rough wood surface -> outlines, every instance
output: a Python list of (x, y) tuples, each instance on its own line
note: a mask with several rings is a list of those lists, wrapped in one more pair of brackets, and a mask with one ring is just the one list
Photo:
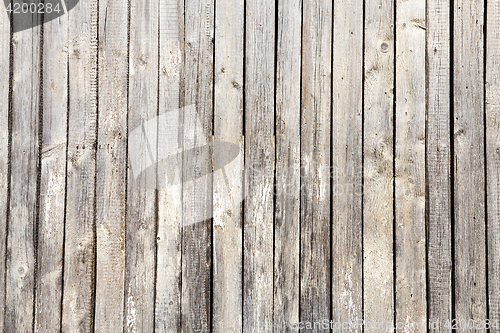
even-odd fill
[(127, 114), (128, 80), (128, 22), (129, 14), (128, 1), (124, 0), (113, 1), (99, 0), (99, 49), (98, 60), (99, 68), (98, 75), (99, 81), (98, 114), (98, 135), (96, 191), (97, 270), (96, 275), (95, 332), (124, 332), (124, 286), (125, 264), (125, 235), (127, 176), (127, 137), (128, 133)]
[[(484, 60), (483, 56), (484, 38), (483, 33), (484, 17), (484, 1), (473, 2), (460, 0), (454, 2), (453, 69), (453, 95), (454, 125), (453, 129), (454, 145), (454, 198), (455, 232), (454, 236), (455, 248), (455, 318), (459, 320), (483, 320), (487, 319), (486, 306), (486, 292), (485, 205), (484, 110)], [(471, 329), (458, 323), (458, 332), (473, 332), (481, 330)]]
[(301, 122), (301, 213), (300, 230), (301, 234), (300, 283), (300, 321), (319, 322), (330, 318), (331, 283), (330, 240), (330, 199), (331, 111), (332, 30), (332, 2), (327, 0), (305, 0), (303, 4), (302, 61)]
[[(365, 3), (365, 46), (364, 141), (364, 151), (363, 242), (364, 260), (363, 264), (364, 276), (364, 320), (372, 322), (393, 323), (394, 301), (393, 278), (393, 185), (393, 148), (394, 142), (393, 129), (394, 49), (394, 2), (389, 0), (380, 1), (369, 1)], [(365, 327), (365, 332), (369, 333), (377, 331), (375, 327)]]
[(244, 295), (243, 306), (243, 329), (244, 333), (268, 332), (273, 329), (273, 200), (275, 144), (274, 138), (275, 100), (274, 88), (275, 84), (275, 3), (262, 0), (246, 0), (246, 14), (245, 66), (245, 191), (244, 218), (244, 248), (243, 291)]
[[(243, 250), (242, 244), (243, 172), (243, 76), (244, 56), (243, 52), (244, 34), (244, 0), (227, 2), (223, 1), (216, 3), (215, 31), (214, 116), (213, 187), (213, 311), (212, 326), (214, 332), (242, 332), (242, 272)], [(227, 146), (228, 142), (234, 145)]]
[(278, 1), (278, 24), (276, 78), (276, 165), (275, 196), (274, 275), (274, 332), (291, 332), (291, 324), (299, 323), (299, 312), (300, 220), (300, 118), (301, 94), (300, 90), (301, 70), (301, 43), (297, 42), (301, 39), (302, 13), (302, 2), (297, 0)]
[(363, 197), (362, 164), (363, 145), (362, 141), (363, 87), (363, 1), (342, 0), (334, 2), (333, 51), (332, 141), (332, 165), (331, 169), (332, 193), (332, 245), (332, 314), (334, 322), (355, 322), (363, 317), (363, 263), (363, 242), (362, 201)]

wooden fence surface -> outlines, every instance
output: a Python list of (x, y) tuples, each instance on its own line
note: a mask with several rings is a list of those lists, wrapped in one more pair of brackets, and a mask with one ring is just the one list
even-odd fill
[(0, 17), (0, 332), (29, 332), (367, 332), (500, 332), (500, 0), (44, 0), (5, 0)]

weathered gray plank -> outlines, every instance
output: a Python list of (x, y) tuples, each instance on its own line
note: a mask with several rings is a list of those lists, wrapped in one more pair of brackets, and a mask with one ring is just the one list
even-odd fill
[(395, 199), (396, 242), (395, 246), (396, 266), (396, 322), (408, 324), (419, 323), (411, 330), (415, 332), (426, 332), (427, 311), (426, 294), (426, 264), (425, 175), (425, 134), (426, 96), (425, 86), (426, 22), (426, 0), (397, 0), (396, 5), (396, 102), (395, 167)]
[(213, 206), (213, 311), (212, 326), (214, 332), (242, 332), (242, 291), (242, 271), (243, 249), (242, 245), (243, 191), (243, 148), (242, 144), (243, 126), (243, 75), (244, 13), (244, 0), (227, 2), (223, 1), (216, 3), (215, 31), (214, 134), (214, 143)]
[[(393, 146), (394, 139), (393, 134), (394, 42), (394, 3), (390, 0), (373, 1), (365, 2), (365, 52), (364, 157), (363, 238), (364, 256), (364, 317), (365, 321), (389, 323), (393, 321), (394, 302), (393, 283)], [(366, 327), (365, 332), (376, 332), (375, 328)]]
[(101, 332), (122, 332), (124, 328), (124, 283), (125, 261), (125, 233), (127, 178), (127, 103), (128, 49), (127, 44), (128, 22), (128, 1), (124, 0), (115, 1), (99, 0), (99, 53), (98, 58), (99, 70), (98, 74), (99, 80), (98, 117), (97, 182), (96, 190), (97, 202), (96, 224), (97, 234), (97, 261), (96, 284), (95, 324), (95, 330)]
[(9, 94), (10, 84), (9, 80), (10, 76), (10, 47), (11, 43), (10, 38), (10, 23), (7, 14), (2, 14), (0, 17), (0, 42), (2, 46), (0, 50), (0, 331), (4, 332), (5, 296), (5, 252), (7, 220), (8, 194), (9, 132)]
[(278, 22), (277, 51), (276, 86), (276, 186), (275, 211), (274, 288), (274, 332), (291, 332), (291, 324), (299, 322), (299, 297), (300, 235), (300, 111), (301, 46), (302, 0), (284, 0), (278, 2)]
[(500, 1), (496, 0), (488, 0), (487, 5), (486, 58), (486, 126), (487, 196), (488, 213), (487, 218), (488, 223), (487, 227), (488, 232), (487, 236), (488, 248), (488, 282), (489, 304), (489, 319), (496, 327), (492, 328), (489, 332), (500, 332)]
[(261, 0), (246, 0), (245, 80), (245, 191), (244, 218), (244, 232), (243, 323), (243, 332), (270, 332), (273, 328), (273, 195), (275, 146), (274, 137), (274, 119), (275, 27), (275, 3)]
[[(485, 207), (484, 120), (484, 80), (483, 49), (484, 1), (469, 1), (459, 0), (454, 3), (454, 28), (453, 32), (454, 48), (453, 56), (454, 70), (453, 76), (454, 106), (454, 177), (455, 251), (455, 311), (457, 320), (486, 319), (486, 294)], [(477, 331), (458, 324), (458, 331), (465, 332)]]
[[(158, 202), (157, 260), (156, 309), (156, 332), (180, 332), (181, 322), (181, 260), (182, 206), (182, 156), (178, 154), (171, 164), (158, 160), (157, 174)], [(169, 0), (160, 2), (160, 17), (159, 30), (160, 54), (159, 107), (157, 153), (159, 160), (160, 152), (173, 145), (177, 148), (183, 145), (179, 136), (176, 141), (171, 135), (171, 131), (179, 131), (180, 113), (174, 118), (179, 120), (172, 124), (163, 122), (161, 115), (167, 112), (177, 112), (180, 106), (182, 92), (181, 79), (183, 75), (184, 53), (184, 0)]]
[[(13, 37), (12, 45), (13, 49), (12, 117), (11, 162), (11, 178), (10, 213), (8, 222), (6, 268), (6, 293), (5, 330), (11, 332), (32, 332), (33, 328), (35, 273), (35, 246), (37, 214), (37, 202), (39, 167), (40, 80), (40, 26), (18, 32)], [(14, 15), (13, 26), (27, 24), (37, 24), (42, 16), (35, 14), (30, 16), (24, 15)]]
[(68, 35), (68, 16), (62, 16), (44, 24), (43, 55), (43, 116), (41, 174), (39, 200), (40, 204), (38, 230), (37, 273), (35, 303), (35, 331), (55, 332), (61, 329), (61, 308), (64, 230), (66, 174), (67, 107), (68, 103), (67, 83), (68, 59), (67, 47)]
[[(156, 183), (156, 170), (140, 178), (133, 174), (133, 170), (129, 168), (127, 192), (126, 266), (125, 279), (125, 332), (153, 332), (155, 324), (154, 316), (155, 292), (156, 222), (156, 186), (150, 186)], [(129, 134), (129, 159), (144, 168), (150, 167), (156, 168), (149, 165), (151, 156), (156, 160), (156, 150), (157, 130), (156, 121), (158, 102), (158, 46), (159, 0), (154, 0), (130, 2), (130, 61), (128, 122)], [(135, 146), (136, 138), (133, 134), (136, 129), (146, 130), (145, 134), (148, 138), (148, 147)], [(144, 128), (146, 121), (152, 119), (155, 126)]]
[(450, 327), (445, 328), (444, 324), (452, 318), (452, 247), (451, 243), (452, 213), (451, 198), (452, 194), (451, 181), (451, 163), (450, 120), (451, 116), (450, 99), (451, 60), (450, 55), (450, 0), (429, 0), (427, 12), (427, 126), (426, 142), (427, 146), (426, 166), (428, 193), (428, 254), (428, 273), (428, 323), (441, 323), (439, 327), (429, 328), (434, 332), (451, 332)]
[(181, 315), (182, 331), (187, 332), (201, 331), (206, 332), (210, 331), (211, 295), (211, 251), (212, 221), (211, 217), (212, 207), (212, 150), (210, 146), (212, 134), (213, 108), (213, 48), (214, 26), (214, 0), (202, 0), (185, 2), (185, 62), (184, 101), (183, 124), (182, 143), (183, 167), (182, 171), (183, 197), (182, 263), (182, 311)]
[(362, 139), (363, 53), (363, 0), (340, 0), (334, 2), (333, 53), (332, 140), (332, 167), (331, 171), (332, 181), (332, 271), (332, 313), (334, 322), (355, 322), (363, 317), (362, 244), (362, 192), (363, 187), (362, 178)]
[[(300, 320), (308, 322), (319, 322), (330, 318), (331, 283), (330, 244), (331, 239), (330, 232), (331, 215), (330, 206), (331, 199), (330, 192), (331, 119), (332, 31), (333, 6), (332, 1), (324, 0), (305, 0), (303, 4), (302, 63), (302, 85), (301, 98), (302, 102), (301, 129), (301, 213), (300, 304)], [(316, 331), (305, 329), (306, 332)]]

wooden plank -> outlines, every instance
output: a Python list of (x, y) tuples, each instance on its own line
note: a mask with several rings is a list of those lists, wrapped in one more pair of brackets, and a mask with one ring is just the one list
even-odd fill
[(99, 53), (98, 58), (99, 70), (98, 74), (99, 80), (98, 115), (97, 184), (96, 188), (97, 204), (96, 224), (97, 234), (97, 262), (95, 318), (95, 330), (105, 332), (122, 332), (124, 328), (124, 284), (125, 262), (125, 230), (126, 208), (127, 178), (127, 138), (128, 134), (127, 117), (127, 103), (128, 89), (127, 85), (128, 69), (128, 1), (124, 0), (115, 1), (99, 0)]
[(500, 214), (500, 101), (500, 0), (488, 0), (487, 5), (486, 58), (486, 145), (487, 202), (488, 212), (487, 218), (488, 270), (489, 319), (494, 327), (489, 332), (500, 332)]
[(301, 42), (302, 10), (302, 1), (294, 0), (278, 1), (278, 34), (277, 38), (276, 99), (276, 184), (275, 210), (274, 285), (274, 332), (291, 332), (290, 324), (299, 322), (299, 312), (300, 220), (300, 125), (301, 101), (300, 88), (301, 68)]
[(275, 3), (261, 0), (246, 0), (245, 63), (245, 171), (244, 239), (243, 304), (243, 332), (270, 332), (273, 328), (273, 200), (275, 144), (274, 137), (274, 108), (275, 96), (274, 92), (275, 54)]
[[(7, 231), (6, 288), (5, 330), (15, 332), (31, 332), (33, 328), (35, 275), (35, 269), (37, 209), (37, 202), (39, 167), (40, 76), (40, 26), (18, 32), (13, 37), (12, 125), (11, 154), (11, 177), (10, 212)], [(34, 13), (30, 16), (13, 16), (13, 26), (26, 24), (36, 25), (42, 16)]]
[(37, 273), (35, 303), (35, 331), (59, 331), (61, 327), (61, 310), (64, 228), (65, 208), (67, 131), (68, 89), (67, 85), (68, 59), (67, 47), (68, 35), (68, 20), (65, 15), (44, 24), (43, 36), (43, 119), (41, 169), (38, 232)]
[(211, 326), (210, 316), (211, 310), (211, 289), (212, 221), (211, 217), (212, 209), (212, 150), (210, 146), (213, 128), (213, 68), (214, 0), (185, 1), (185, 57), (183, 130), (182, 134), (183, 152), (182, 172), (183, 195), (182, 265), (182, 330), (186, 332), (200, 331), (205, 332), (209, 331)]
[[(143, 177), (134, 178), (133, 170), (129, 168), (127, 192), (126, 266), (125, 279), (125, 332), (153, 332), (155, 324), (154, 315), (155, 294), (156, 226), (156, 186), (150, 186), (156, 183), (156, 170)], [(158, 104), (158, 46), (159, 0), (131, 2), (130, 15), (130, 60), (128, 126), (130, 130), (129, 139), (129, 160), (148, 168), (151, 156), (156, 160), (157, 134), (156, 120)], [(133, 144), (139, 142), (132, 134), (136, 129), (145, 130), (151, 150), (143, 146), (136, 146)], [(148, 126), (144, 129), (145, 122), (153, 118), (153, 127)]]
[[(157, 171), (158, 205), (157, 262), (156, 306), (155, 327), (157, 332), (179, 332), (181, 328), (181, 266), (182, 206), (182, 157), (179, 153), (172, 162), (158, 161)], [(157, 153), (159, 159), (162, 151), (173, 145), (177, 148), (182, 146), (180, 135), (176, 140), (171, 133), (180, 130), (179, 121), (169, 124), (162, 115), (168, 112), (178, 112), (180, 107), (182, 92), (181, 79), (183, 75), (184, 57), (184, 0), (167, 0), (160, 2), (160, 19), (159, 28), (160, 58), (159, 95), (159, 107)], [(178, 114), (175, 119), (181, 119)]]
[(363, 318), (363, 287), (362, 272), (363, 262), (362, 248), (363, 244), (362, 201), (363, 197), (362, 168), (363, 147), (362, 149), (363, 107), (362, 103), (363, 91), (363, 0), (349, 1), (342, 0), (334, 2), (333, 50), (332, 143), (332, 236), (332, 308), (333, 320), (340, 323), (353, 322)]
[[(484, 111), (484, 71), (483, 56), (484, 38), (483, 33), (484, 17), (484, 1), (471, 2), (460, 0), (454, 3), (453, 57), (454, 133), (454, 175), (455, 255), (455, 317), (459, 320), (483, 320), (487, 318), (486, 307), (486, 293), (485, 202)], [(459, 324), (458, 331), (465, 332), (476, 331)]]
[[(363, 239), (364, 257), (364, 319), (368, 322), (392, 323), (394, 310), (393, 271), (393, 208), (393, 100), (394, 78), (394, 18), (393, 1), (387, 0), (367, 1), (365, 5), (365, 42), (364, 153)], [(378, 331), (375, 327), (365, 327), (366, 333)]]
[(452, 319), (452, 226), (452, 210), (451, 199), (452, 195), (451, 180), (451, 148), (450, 135), (451, 131), (450, 84), (451, 73), (450, 42), (450, 0), (429, 0), (427, 11), (427, 127), (427, 136), (426, 141), (427, 147), (426, 166), (428, 193), (428, 240), (428, 263), (427, 267), (428, 283), (428, 323), (441, 323), (439, 327), (432, 327), (428, 330), (435, 332), (451, 332), (451, 327), (446, 328), (443, 324)]
[[(331, 288), (330, 231), (331, 217), (330, 197), (331, 115), (332, 35), (333, 6), (332, 1), (322, 0), (308, 0), (303, 2), (302, 67), (302, 110), (301, 121), (301, 179), (302, 183), (301, 200), (301, 211), (300, 306), (300, 321), (305, 322), (319, 322), (330, 318)], [(305, 329), (306, 332), (317, 331)]]
[(242, 243), (243, 195), (243, 145), (242, 141), (243, 129), (243, 89), (244, 0), (228, 2), (221, 1), (217, 3), (215, 22), (214, 115), (214, 143), (213, 206), (213, 311), (212, 326), (214, 332), (242, 332), (242, 301), (242, 275), (243, 247)]
[(10, 81), (10, 49), (11, 43), (10, 24), (8, 15), (3, 13), (0, 17), (0, 43), (3, 45), (0, 51), (0, 231), (0, 324), (0, 332), (5, 330), (4, 322), (5, 306), (5, 266), (7, 219), (8, 198), (9, 156), (9, 103)]
[(425, 149), (426, 93), (425, 89), (426, 23), (426, 0), (397, 0), (396, 5), (396, 92), (395, 177), (395, 215), (396, 227), (394, 231), (396, 236), (395, 252), (396, 260), (396, 296), (395, 300), (396, 314), (396, 322), (413, 325), (413, 332), (427, 332), (426, 273), (426, 212)]

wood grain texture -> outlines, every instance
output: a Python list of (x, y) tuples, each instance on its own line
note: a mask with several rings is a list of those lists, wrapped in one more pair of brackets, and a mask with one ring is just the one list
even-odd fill
[[(140, 178), (133, 174), (133, 170), (129, 167), (127, 193), (126, 265), (125, 278), (125, 332), (153, 332), (155, 324), (154, 315), (155, 294), (156, 242), (157, 225), (156, 200), (156, 185), (156, 170)], [(128, 109), (129, 147), (129, 155), (130, 163), (134, 162), (145, 168), (149, 167), (151, 157), (156, 161), (157, 137), (156, 119), (158, 108), (158, 45), (159, 1), (155, 0), (131, 2), (130, 15), (129, 85), (130, 89)], [(134, 145), (139, 142), (133, 133), (137, 133), (135, 129), (142, 129), (142, 133), (148, 138), (148, 147)], [(145, 126), (146, 122), (152, 119), (153, 126)]]
[(278, 22), (276, 78), (276, 167), (275, 194), (274, 269), (274, 332), (291, 332), (291, 324), (299, 322), (299, 301), (300, 233), (300, 121), (301, 93), (300, 89), (301, 71), (301, 43), (297, 42), (301, 39), (302, 13), (302, 2), (295, 0), (278, 1)]
[(128, 134), (127, 113), (128, 79), (128, 22), (129, 14), (128, 1), (124, 0), (115, 1), (99, 0), (99, 47), (98, 62), (99, 66), (98, 131), (96, 202), (97, 261), (95, 315), (95, 330), (101, 332), (124, 332), (124, 286), (125, 264), (125, 235), (127, 176), (127, 138)]
[(182, 260), (182, 332), (209, 332), (211, 328), (210, 316), (211, 312), (212, 216), (212, 150), (210, 146), (213, 130), (213, 74), (214, 0), (209, 0), (185, 2), (185, 66), (183, 128), (182, 139), (183, 170), (182, 168), (183, 203)]
[[(11, 168), (10, 211), (7, 234), (5, 330), (11, 332), (33, 332), (36, 259), (36, 243), (37, 203), (39, 168), (40, 85), (41, 55), (41, 31), (39, 26), (15, 34), (12, 39), (13, 65), (12, 97)], [(13, 21), (14, 26), (26, 23), (25, 19), (31, 20), (31, 24), (36, 24), (41, 19), (41, 15), (34, 14), (29, 17), (25, 16), (14, 16)]]
[(396, 322), (412, 324), (418, 323), (421, 325), (413, 327), (413, 332), (427, 332), (426, 273), (426, 222), (425, 142), (426, 92), (425, 88), (426, 76), (425, 60), (426, 52), (426, 0), (397, 0), (396, 5), (396, 102), (395, 166), (395, 215), (396, 227), (394, 231), (396, 236), (395, 252), (396, 260), (396, 296), (395, 300), (396, 314)]
[[(488, 213), (487, 217), (488, 271), (489, 319), (493, 322), (500, 322), (500, 1), (496, 0), (489, 0), (487, 3), (486, 59), (486, 111), (486, 145), (487, 201)], [(489, 332), (500, 332), (500, 327), (494, 327)]]
[(245, 175), (244, 238), (243, 331), (251, 333), (258, 332), (270, 332), (273, 328), (273, 200), (275, 143), (274, 139), (275, 95), (274, 91), (275, 81), (275, 3), (261, 0), (246, 0), (245, 75)]
[(428, 329), (434, 332), (450, 332), (451, 328), (445, 328), (443, 324), (452, 319), (452, 220), (451, 147), (451, 108), (450, 81), (451, 77), (450, 20), (450, 0), (429, 0), (427, 11), (427, 63), (426, 67), (427, 83), (426, 162), (426, 177), (428, 202), (427, 207), (428, 223), (427, 244), (428, 307), (428, 319), (430, 323), (437, 322), (441, 323), (440, 327)]
[[(242, 289), (242, 275), (243, 247), (242, 243), (243, 195), (243, 144), (242, 140), (243, 130), (243, 89), (244, 0), (228, 2), (222, 1), (216, 3), (215, 32), (214, 115), (213, 188), (213, 299), (212, 327), (214, 332), (241, 332), (243, 320), (241, 308), (243, 302)], [(227, 143), (235, 144), (230, 149), (226, 148)]]
[[(485, 169), (484, 146), (484, 60), (483, 56), (484, 38), (483, 33), (484, 17), (484, 1), (473, 2), (460, 0), (454, 3), (454, 35), (453, 66), (454, 126), (453, 130), (454, 140), (454, 194), (455, 236), (455, 315), (457, 319), (468, 320), (486, 319), (486, 292), (485, 205)], [(477, 329), (469, 329), (462, 325), (457, 328), (461, 332), (475, 332)]]
[[(301, 234), (300, 283), (300, 321), (319, 322), (330, 318), (331, 281), (330, 242), (330, 225), (331, 221), (330, 212), (331, 115), (332, 37), (332, 2), (325, 0), (318, 1), (312, 0), (305, 0), (303, 4), (302, 63), (302, 89), (301, 94), (302, 104), (301, 109), (301, 215), (300, 230)], [(314, 331), (305, 329), (306, 333)]]
[(67, 126), (68, 94), (67, 90), (68, 56), (67, 50), (68, 32), (68, 20), (67, 16), (63, 16), (44, 24), (43, 55), (43, 122), (40, 191), (37, 254), (37, 273), (35, 303), (35, 331), (59, 331), (61, 327), (61, 310), (64, 230), (66, 177)]
[[(370, 0), (365, 3), (365, 66), (364, 143), (364, 185), (363, 208), (364, 224), (363, 228), (364, 256), (364, 317), (365, 321), (389, 323), (393, 322), (394, 302), (393, 279), (393, 199), (393, 156), (394, 152), (393, 121), (394, 67), (394, 2), (385, 0)], [(365, 332), (376, 332), (375, 328), (366, 327)]]
[(363, 0), (334, 1), (333, 52), (332, 140), (332, 165), (331, 169), (332, 185), (332, 278), (332, 313), (334, 322), (355, 322), (363, 317), (363, 263), (363, 255), (362, 251), (363, 241), (362, 203), (363, 195), (362, 167), (363, 145), (363, 104)]
[[(155, 326), (156, 332), (179, 332), (181, 328), (181, 271), (182, 213), (182, 155), (178, 154), (169, 164), (164, 161), (157, 161), (158, 217), (157, 246), (157, 265), (156, 270), (157, 280), (156, 287)], [(182, 77), (184, 72), (184, 1), (178, 0), (160, 1), (159, 36), (160, 49), (159, 60), (160, 67), (159, 86), (159, 106), (157, 152), (158, 157), (163, 150), (173, 146), (177, 148), (182, 147), (182, 139), (179, 134), (180, 126), (180, 114), (175, 118), (179, 120), (172, 124), (166, 122), (162, 116), (170, 112), (177, 112), (181, 106), (183, 95)], [(177, 139), (171, 135), (177, 131)]]

